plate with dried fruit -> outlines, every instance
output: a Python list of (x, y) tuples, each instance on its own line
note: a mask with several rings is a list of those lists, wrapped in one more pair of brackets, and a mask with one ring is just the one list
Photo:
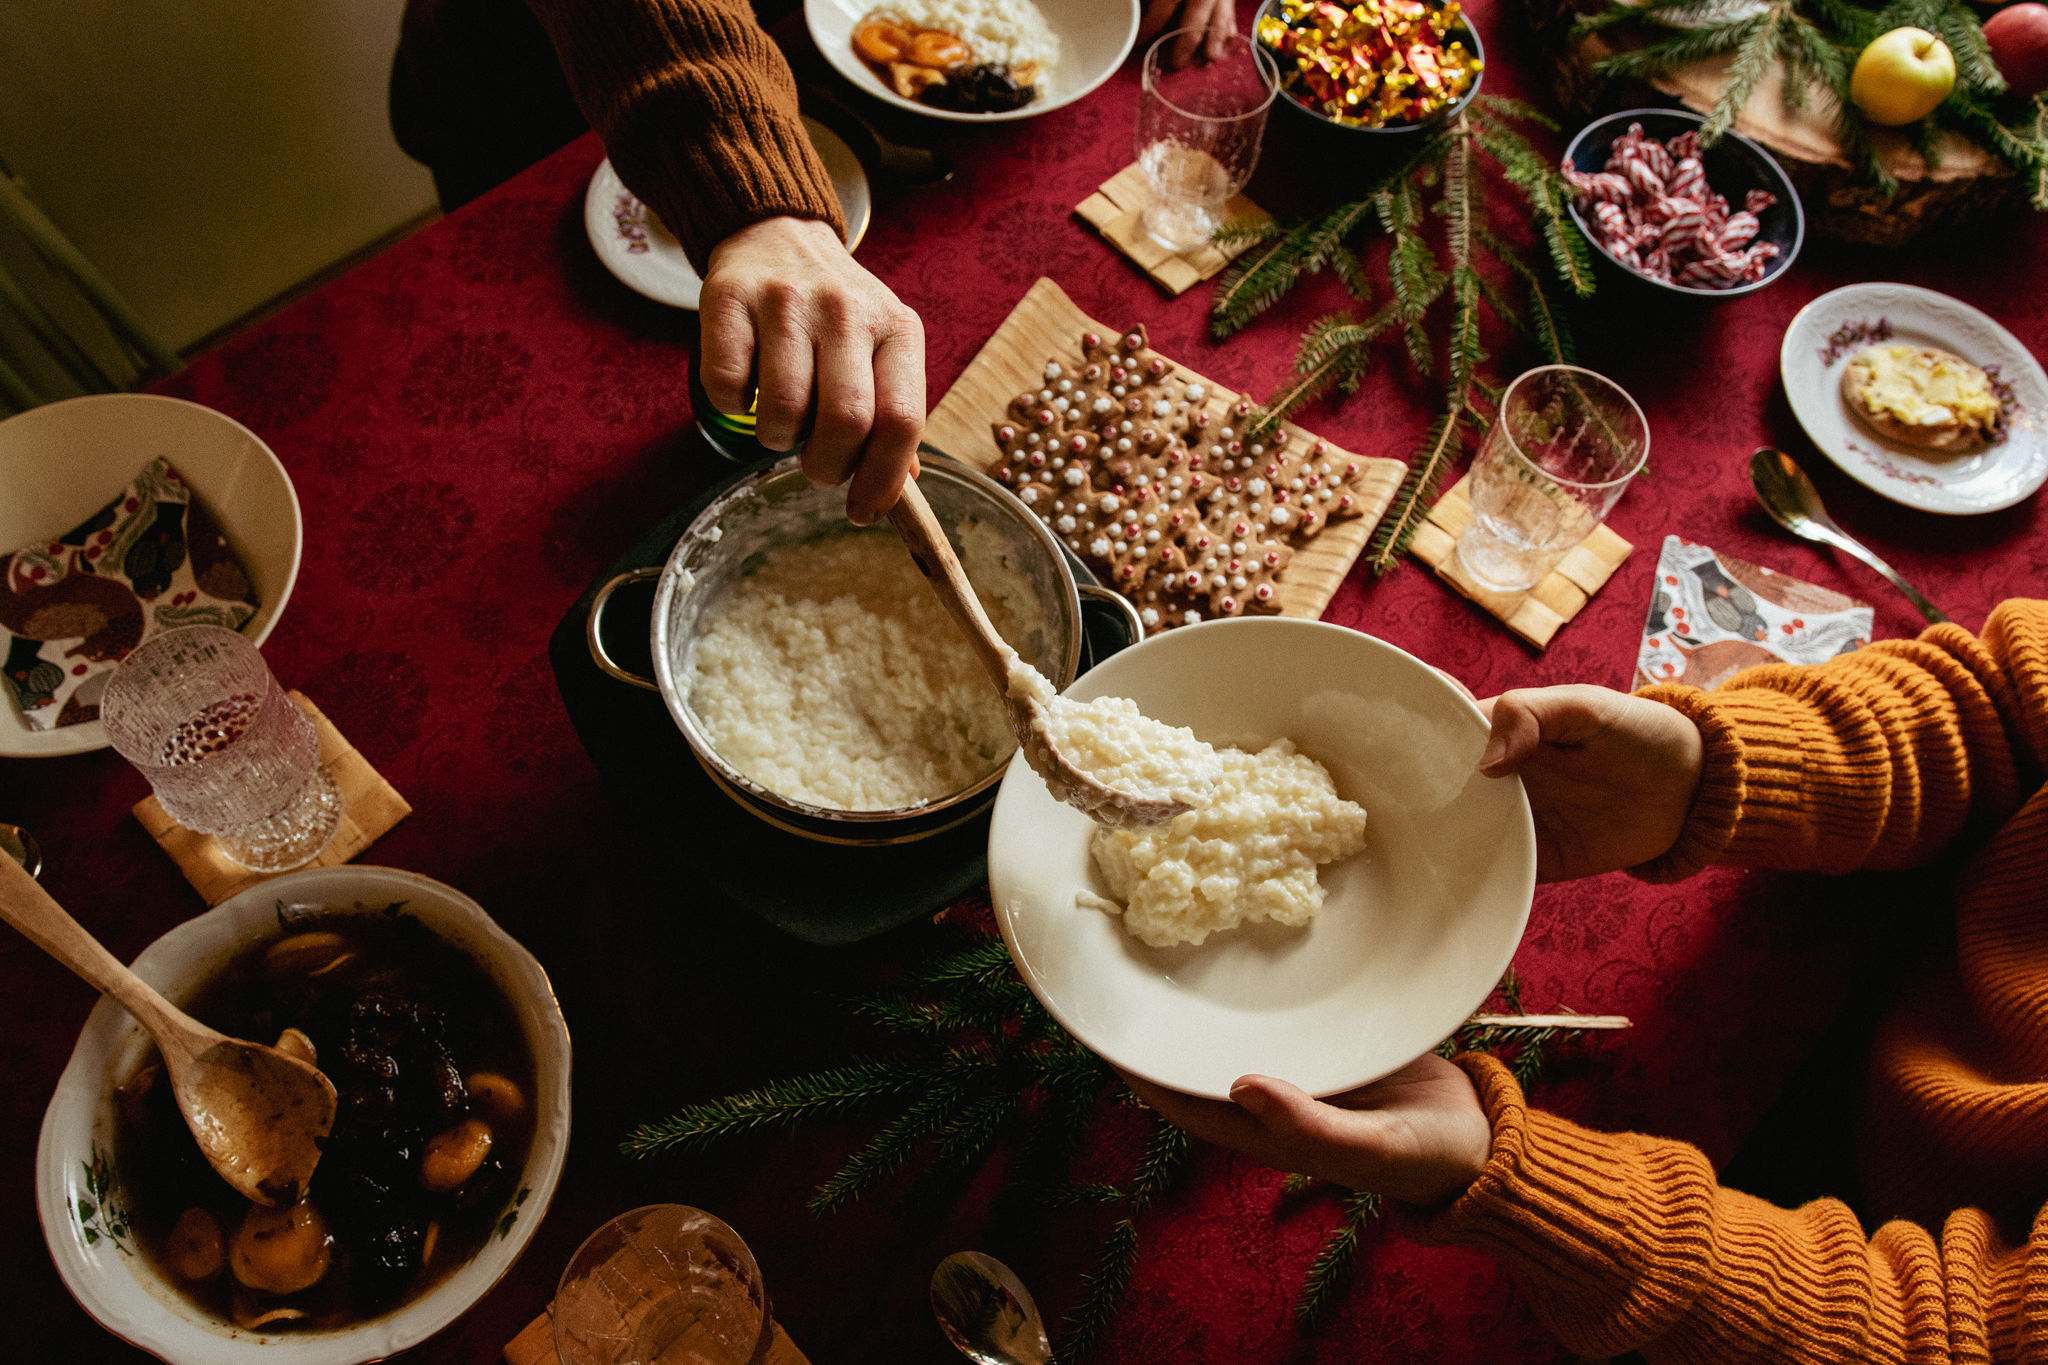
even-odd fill
[(1932, 290), (1899, 283), (1864, 283), (1837, 289), (1811, 302), (1792, 320), (1781, 345), (1780, 374), (1793, 412), (1817, 447), (1849, 476), (1886, 498), (1917, 509), (1947, 515), (1971, 515), (2004, 509), (2032, 495), (2048, 478), (2048, 373), (2011, 331), (1971, 305)]

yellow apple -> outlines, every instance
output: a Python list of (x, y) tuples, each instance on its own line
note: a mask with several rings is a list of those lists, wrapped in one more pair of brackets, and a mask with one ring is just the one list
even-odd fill
[(1922, 29), (1904, 26), (1881, 35), (1862, 51), (1853, 70), (1850, 87), (1852, 100), (1871, 122), (1889, 126), (1903, 125), (1925, 117), (1939, 105), (1955, 85), (1956, 69), (1952, 53), (1938, 37)]

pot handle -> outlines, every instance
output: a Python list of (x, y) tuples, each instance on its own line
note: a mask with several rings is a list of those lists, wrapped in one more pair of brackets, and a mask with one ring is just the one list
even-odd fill
[(1125, 596), (1108, 587), (1093, 583), (1076, 583), (1077, 595), (1085, 601), (1092, 601), (1111, 608), (1125, 634), (1124, 641), (1101, 654), (1097, 661), (1143, 641), (1145, 637), (1145, 629), (1136, 608)]
[(601, 671), (619, 681), (648, 690), (660, 691), (657, 682), (625, 668), (612, 659), (602, 642), (601, 629), (604, 610), (613, 593), (621, 587), (658, 578), (664, 570), (662, 566), (649, 566), (618, 574), (602, 585), (593, 598), (586, 620), (586, 644), (592, 660)]

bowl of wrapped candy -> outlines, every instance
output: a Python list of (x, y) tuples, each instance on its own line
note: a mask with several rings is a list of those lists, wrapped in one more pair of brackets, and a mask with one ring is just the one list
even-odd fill
[(1254, 37), (1272, 55), (1279, 72), (1281, 103), (1312, 122), (1384, 140), (1413, 134), (1452, 116), (1477, 96), (1484, 64), (1483, 46), (1457, 0), (1371, 0), (1347, 5), (1325, 0), (1264, 0), (1254, 21)]
[(1699, 298), (1728, 298), (1754, 292), (1786, 273), (1804, 241), (1804, 215), (1797, 193), (1776, 160), (1757, 143), (1730, 131), (1709, 147), (1701, 147), (1702, 118), (1685, 111), (1646, 108), (1623, 111), (1594, 121), (1579, 132), (1565, 152), (1562, 172), (1577, 192), (1569, 210), (1574, 223), (1613, 268), (1664, 293)]

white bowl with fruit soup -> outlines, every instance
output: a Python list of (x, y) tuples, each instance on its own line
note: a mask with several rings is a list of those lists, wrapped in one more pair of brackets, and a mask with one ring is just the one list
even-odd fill
[(1034, 4), (1059, 44), (1057, 57), (1040, 76), (1037, 96), (1018, 108), (1001, 112), (967, 112), (941, 108), (899, 95), (855, 51), (852, 40), (855, 29), (870, 15), (891, 11), (889, 0), (805, 0), (805, 18), (814, 42), (830, 64), (864, 94), (935, 119), (971, 123), (1005, 122), (1032, 118), (1068, 105), (1094, 91), (1116, 71), (1136, 43), (1140, 7), (1131, 0), (957, 0), (956, 11), (965, 13), (988, 12), (1017, 3)]
[(1053, 798), (1020, 757), (1013, 759), (997, 798), (989, 846), (990, 885), (999, 928), (1026, 983), (1067, 1031), (1115, 1066), (1177, 1091), (1221, 1099), (1238, 1076), (1254, 1072), (1281, 1077), (1318, 1096), (1341, 1092), (1383, 1077), (1434, 1048), (1485, 1002), (1518, 947), (1534, 893), (1535, 849), (1532, 816), (1519, 778), (1489, 779), (1476, 771), (1490, 728), (1470, 696), (1433, 668), (1392, 645), (1347, 628), (1294, 618), (1230, 618), (1172, 630), (1112, 657), (1068, 688), (1069, 697), (1129, 696), (1149, 718), (1191, 729), (1203, 741), (1255, 750), (1284, 736), (1327, 769), (1340, 797), (1365, 806), (1365, 850), (1319, 869), (1325, 902), (1306, 927), (1250, 923), (1189, 946), (1151, 948), (1127, 933), (1120, 917), (1076, 900), (1107, 893), (1089, 848), (1098, 826)]
[(404, 912), (482, 967), (522, 1033), (533, 1064), (533, 1132), (526, 1155), (492, 1231), (473, 1255), (392, 1311), (331, 1329), (245, 1328), (206, 1312), (170, 1282), (135, 1242), (115, 1164), (116, 1086), (133, 1074), (150, 1050), (147, 1037), (124, 1009), (105, 997), (95, 1005), (43, 1118), (35, 1174), (37, 1208), (46, 1243), (67, 1288), (85, 1311), (116, 1336), (175, 1365), (363, 1365), (411, 1348), (447, 1326), (488, 1292), (522, 1253), (550, 1204), (565, 1158), (569, 1127), (570, 1047), (566, 1027), (546, 974), (535, 959), (467, 896), (427, 877), (390, 868), (345, 865), (299, 871), (259, 883), (157, 939), (132, 964), (139, 974), (175, 1002), (183, 1001), (249, 946), (271, 936), (302, 907), (380, 907), (402, 902)]

